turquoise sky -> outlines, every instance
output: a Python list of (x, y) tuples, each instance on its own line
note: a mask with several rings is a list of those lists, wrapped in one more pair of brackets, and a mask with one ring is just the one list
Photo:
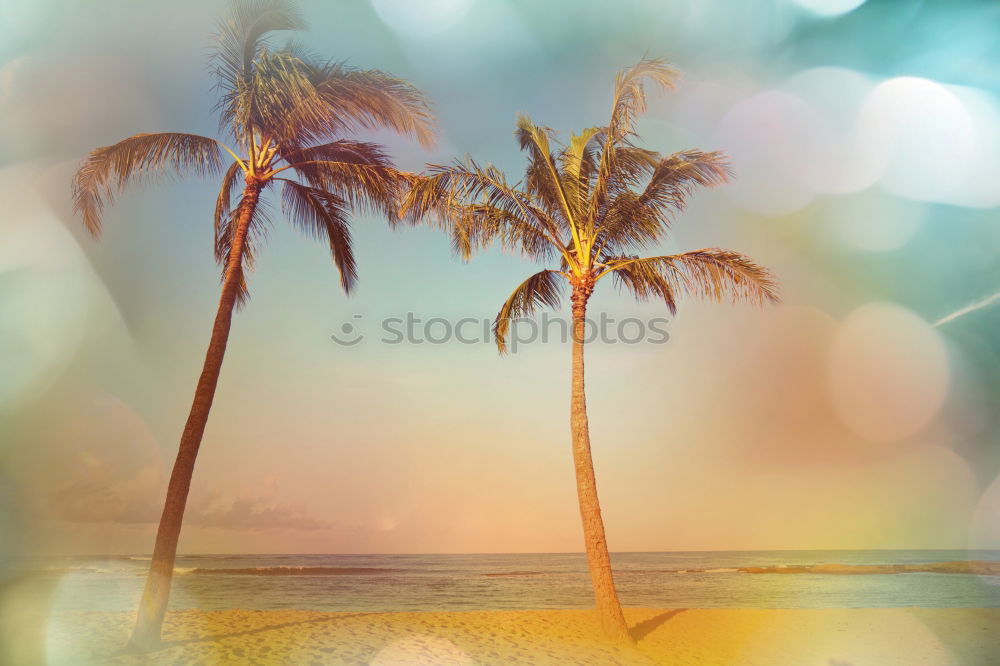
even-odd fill
[[(693, 147), (728, 152), (736, 173), (733, 184), (697, 195), (663, 252), (720, 246), (747, 253), (779, 275), (786, 304), (765, 310), (684, 302), (664, 345), (593, 344), (589, 350), (588, 385), (595, 457), (612, 550), (880, 547), (1000, 547), (1000, 453), (995, 412), (1000, 392), (1000, 309), (988, 305), (935, 327), (935, 321), (1000, 291), (997, 212), (1000, 194), (1000, 8), (993, 2), (838, 0), (569, 1), (432, 0), (415, 11), (401, 0), (302, 2), (309, 29), (298, 37), (318, 53), (362, 67), (383, 69), (419, 85), (434, 103), (441, 136), (430, 153), (404, 138), (378, 136), (407, 170), (469, 154), (518, 178), (523, 161), (512, 135), (517, 112), (568, 134), (607, 121), (614, 73), (647, 55), (667, 57), (684, 75), (677, 92), (654, 96), (639, 129), (641, 145), (666, 153)], [(212, 80), (204, 68), (219, 2), (1, 2), (0, 10), (0, 342), (0, 524), (12, 552), (144, 552), (150, 548), (166, 479), (200, 367), (218, 294), (218, 270), (212, 258), (211, 212), (218, 183), (195, 179), (133, 189), (109, 208), (103, 240), (88, 238), (71, 212), (69, 179), (88, 150), (145, 130), (216, 134)], [(273, 232), (250, 280), (252, 301), (237, 317), (196, 474), (181, 552), (435, 552), (564, 551), (580, 549), (568, 434), (569, 348), (557, 342), (531, 344), (504, 358), (489, 344), (380, 344), (380, 321), (386, 317), (492, 318), (512, 288), (538, 267), (491, 249), (466, 265), (451, 255), (447, 238), (432, 228), (388, 229), (385, 221), (362, 214), (353, 223), (361, 282), (351, 299), (342, 294), (326, 249), (287, 228), (275, 199)], [(655, 304), (637, 305), (603, 283), (591, 309), (617, 318), (666, 316)], [(338, 346), (329, 338), (349, 321), (366, 337), (355, 347)]]

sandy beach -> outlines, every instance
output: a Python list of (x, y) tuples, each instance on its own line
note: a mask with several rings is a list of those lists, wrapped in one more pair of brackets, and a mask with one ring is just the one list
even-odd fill
[(43, 661), (52, 664), (505, 664), (698, 664), (821, 665), (825, 666), (987, 664), (1000, 653), (1000, 609), (941, 609), (909, 608), (796, 610), (772, 609), (627, 609), (625, 614), (637, 641), (636, 648), (619, 648), (599, 641), (596, 617), (590, 611), (497, 611), (398, 613), (330, 613), (306, 611), (176, 611), (166, 617), (163, 649), (141, 658), (121, 652), (134, 615), (120, 612), (67, 612), (52, 616), (45, 631)]

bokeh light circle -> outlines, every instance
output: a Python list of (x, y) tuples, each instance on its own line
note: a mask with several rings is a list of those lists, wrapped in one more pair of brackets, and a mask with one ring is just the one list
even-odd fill
[(421, 0), (417, 2), (410, 0), (372, 0), (372, 5), (381, 20), (388, 26), (400, 35), (419, 38), (438, 34), (452, 27), (460, 21), (469, 10), (471, 0)]
[(971, 519), (969, 545), (970, 549), (993, 549), (1000, 548), (1000, 476), (997, 476), (985, 490), (980, 497)]
[(796, 4), (817, 14), (824, 16), (836, 16), (844, 14), (854, 10), (863, 4), (867, 0), (794, 0)]
[(859, 137), (887, 157), (886, 171), (881, 181), (893, 194), (921, 201), (953, 201), (967, 180), (980, 166), (980, 137), (976, 122), (956, 95), (937, 82), (914, 77), (898, 77), (881, 82), (871, 93), (859, 112)]
[(723, 148), (732, 158), (735, 170), (742, 175), (726, 187), (725, 192), (742, 207), (766, 215), (781, 215), (793, 212), (808, 204), (814, 194), (810, 186), (803, 180), (801, 138), (815, 134), (822, 122), (812, 108), (798, 96), (781, 91), (769, 90), (751, 96), (735, 104), (721, 121), (714, 142)]
[(833, 404), (840, 418), (860, 436), (875, 442), (895, 442), (914, 434), (931, 421), (942, 406), (949, 386), (950, 369), (946, 347), (935, 329), (908, 309), (889, 303), (871, 303), (852, 312), (844, 321), (836, 333), (829, 357), (828, 384)]
[(879, 189), (872, 188), (864, 192), (848, 197), (832, 197), (827, 199), (818, 217), (823, 226), (838, 243), (851, 250), (876, 253), (894, 251), (904, 246), (920, 230), (928, 214), (923, 204), (901, 200), (887, 195)]

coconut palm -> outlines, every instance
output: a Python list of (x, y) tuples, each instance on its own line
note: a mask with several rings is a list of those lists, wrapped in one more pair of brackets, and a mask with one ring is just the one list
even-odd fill
[(658, 299), (674, 314), (678, 297), (683, 293), (718, 300), (727, 297), (759, 304), (777, 301), (776, 285), (770, 274), (747, 257), (731, 251), (712, 248), (670, 255), (641, 257), (631, 254), (664, 240), (674, 215), (682, 211), (690, 194), (699, 187), (725, 183), (730, 170), (722, 153), (690, 150), (664, 156), (635, 145), (635, 120), (646, 108), (644, 80), (671, 89), (677, 73), (661, 59), (645, 59), (616, 77), (611, 117), (606, 126), (588, 128), (554, 152), (555, 134), (551, 129), (534, 124), (525, 114), (519, 117), (515, 135), (528, 160), (524, 180), (510, 185), (499, 169), (467, 159), (449, 166), (433, 165), (408, 193), (401, 212), (415, 222), (428, 214), (450, 230), (454, 249), (465, 258), (494, 241), (538, 261), (559, 259), (559, 267), (539, 271), (520, 284), (501, 307), (493, 326), (497, 346), (503, 354), (511, 323), (543, 306), (558, 307), (564, 282), (569, 284), (572, 318), (571, 438), (587, 559), (602, 627), (611, 639), (631, 642), (614, 584), (592, 462), (584, 386), (584, 342), (588, 301), (598, 282), (609, 277), (640, 300)]
[[(148, 576), (130, 645), (141, 650), (157, 645), (167, 605), (177, 545), (193, 469), (211, 407), (230, 330), (232, 313), (248, 296), (246, 276), (261, 245), (267, 221), (261, 196), (280, 185), (282, 211), (291, 223), (309, 235), (328, 243), (343, 289), (349, 293), (358, 278), (349, 225), (352, 210), (380, 211), (395, 220), (405, 175), (398, 171), (378, 144), (343, 138), (352, 131), (386, 129), (413, 136), (426, 146), (433, 142), (433, 118), (422, 94), (410, 84), (380, 71), (355, 69), (336, 62), (318, 60), (292, 44), (274, 49), (267, 39), (272, 32), (301, 29), (305, 26), (295, 7), (286, 0), (236, 0), (226, 18), (219, 23), (212, 63), (219, 93), (220, 134), (231, 139), (230, 146), (215, 138), (182, 133), (139, 134), (93, 151), (78, 170), (73, 185), (75, 205), (91, 235), (100, 236), (102, 210), (127, 184), (175, 173), (223, 176), (214, 211), (216, 260), (223, 266), (221, 296), (206, 356), (171, 475)], [(234, 201), (235, 190), (242, 185), (242, 194)]]

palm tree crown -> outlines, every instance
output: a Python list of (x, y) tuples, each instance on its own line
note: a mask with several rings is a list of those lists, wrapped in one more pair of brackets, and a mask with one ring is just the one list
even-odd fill
[(611, 116), (608, 125), (585, 129), (556, 151), (555, 134), (552, 129), (534, 124), (527, 115), (519, 115), (515, 135), (528, 160), (523, 181), (510, 185), (501, 171), (491, 165), (483, 166), (469, 158), (451, 165), (430, 165), (428, 175), (413, 186), (404, 202), (403, 213), (415, 221), (431, 213), (450, 230), (455, 251), (465, 258), (494, 241), (538, 261), (560, 259), (560, 268), (539, 271), (518, 286), (504, 304), (494, 322), (495, 341), (502, 352), (510, 323), (544, 305), (555, 307), (560, 304), (560, 278), (566, 278), (577, 297), (588, 298), (599, 280), (609, 276), (640, 300), (660, 299), (673, 314), (680, 293), (720, 300), (727, 297), (759, 304), (777, 301), (776, 283), (768, 272), (741, 253), (712, 248), (665, 256), (637, 257), (634, 253), (661, 242), (669, 230), (673, 216), (684, 209), (688, 198), (699, 186), (715, 186), (728, 180), (729, 167), (722, 153), (688, 150), (665, 156), (636, 146), (635, 122), (646, 107), (644, 80), (648, 79), (663, 88), (673, 88), (677, 73), (661, 59), (646, 59), (617, 75)]
[[(291, 223), (313, 237), (327, 241), (344, 289), (349, 292), (358, 278), (349, 227), (349, 211), (361, 208), (383, 212), (394, 220), (405, 179), (378, 144), (342, 138), (347, 132), (385, 128), (413, 136), (427, 147), (434, 141), (432, 113), (421, 92), (408, 83), (380, 71), (355, 69), (339, 62), (321, 61), (290, 42), (277, 50), (270, 45), (269, 33), (305, 28), (295, 6), (284, 0), (244, 0), (235, 2), (228, 17), (219, 23), (211, 65), (219, 93), (220, 134), (230, 137), (233, 147), (215, 138), (175, 132), (140, 134), (93, 151), (78, 171), (73, 184), (74, 204), (87, 229), (95, 236), (100, 235), (103, 209), (126, 185), (175, 172), (223, 176), (214, 214), (216, 259), (225, 266), (231, 248), (238, 208), (233, 206), (234, 189), (241, 185), (259, 192), (281, 182), (281, 209)], [(248, 296), (242, 269), (251, 267), (267, 224), (266, 211), (254, 205), (240, 267), (239, 301)]]

